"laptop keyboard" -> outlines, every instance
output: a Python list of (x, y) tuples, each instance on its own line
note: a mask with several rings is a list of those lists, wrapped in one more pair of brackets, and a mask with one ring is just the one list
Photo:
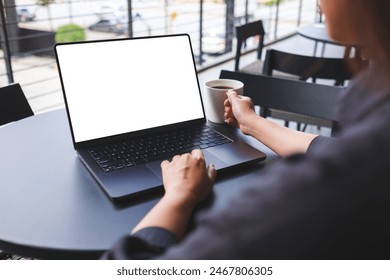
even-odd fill
[(232, 142), (233, 141), (204, 125), (201, 125), (168, 132), (164, 132), (156, 135), (140, 137), (129, 141), (103, 146), (89, 150), (90, 154), (104, 171), (108, 172), (149, 162), (160, 159), (172, 157), (175, 155), (189, 152), (195, 149), (203, 149)]

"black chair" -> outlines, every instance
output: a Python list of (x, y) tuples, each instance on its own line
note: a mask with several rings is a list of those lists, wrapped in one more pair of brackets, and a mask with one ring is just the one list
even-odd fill
[(341, 88), (330, 85), (323, 85), (279, 78), (234, 71), (221, 70), (220, 78), (227, 79), (235, 79), (244, 82), (244, 95), (250, 97), (255, 105), (260, 106), (260, 115), (266, 117), (270, 117), (270, 109), (275, 109), (293, 113), (305, 117), (312, 117), (323, 121), (323, 125), (331, 128), (332, 136), (338, 129), (338, 118), (336, 111), (337, 97)]
[(13, 121), (16, 121), (34, 115), (34, 114), (20, 86), (18, 83), (14, 83), (0, 88), (0, 125), (3, 125)]
[[(239, 70), (244, 72), (257, 73), (261, 73), (262, 69), (262, 63), (261, 59), (264, 43), (264, 39), (265, 33), (263, 25), (262, 20), (252, 22), (236, 27), (237, 46), (235, 60), (235, 71)], [(241, 55), (243, 54), (243, 47), (245, 44), (247, 39), (253, 37), (258, 36), (257, 56), (257, 60), (244, 67), (240, 69), (239, 67)]]
[[(25, 118), (34, 115), (34, 114), (19, 84), (18, 83), (14, 83), (0, 88), (0, 126), (5, 124)], [(11, 254), (7, 252), (0, 250), (0, 260), (22, 260), (33, 259), (31, 258), (25, 257), (18, 255)]]
[[(364, 62), (360, 59), (356, 58), (347, 59), (341, 58), (331, 58), (307, 56), (284, 52), (279, 50), (271, 49), (267, 49), (266, 56), (264, 63), (263, 70), (264, 75), (281, 77), (284, 78), (316, 82), (320, 79), (327, 80), (333, 80), (335, 86), (343, 86), (345, 82), (353, 78), (353, 76), (365, 66)], [(272, 109), (271, 114), (273, 117), (285, 120), (285, 125), (288, 126), (290, 121), (296, 122), (298, 130), (305, 130), (308, 124), (316, 125), (319, 127), (324, 126), (324, 123), (320, 120), (310, 117), (303, 118), (291, 113), (287, 113)], [(301, 124), (304, 124), (303, 129), (301, 129)]]
[(281, 72), (292, 75), (297, 79), (304, 81), (307, 81), (311, 78), (314, 83), (318, 79), (334, 80), (334, 85), (340, 86), (344, 85), (345, 81), (350, 80), (355, 74), (358, 71), (363, 67), (363, 63), (358, 59), (328, 58), (323, 57), (305, 56), (273, 49), (267, 49), (266, 56), (262, 72), (264, 75), (273, 76), (275, 71)]

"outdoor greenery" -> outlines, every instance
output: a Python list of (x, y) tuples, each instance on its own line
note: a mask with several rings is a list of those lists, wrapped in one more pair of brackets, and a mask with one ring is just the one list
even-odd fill
[(263, 4), (267, 6), (270, 6), (275, 5), (279, 3), (279, 4), (284, 0), (265, 0)]
[(46, 6), (49, 5), (49, 4), (54, 2), (54, 0), (36, 0), (37, 4), (42, 6)]
[(86, 39), (86, 34), (84, 29), (78, 25), (74, 24), (69, 24), (61, 26), (57, 29), (55, 36), (55, 39), (56, 43), (73, 42), (81, 41), (85, 41)]

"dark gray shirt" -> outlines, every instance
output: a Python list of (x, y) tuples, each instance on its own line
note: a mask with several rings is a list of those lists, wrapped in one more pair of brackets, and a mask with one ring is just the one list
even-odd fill
[(275, 160), (261, 171), (263, 180), (248, 187), (224, 208), (210, 211), (205, 211), (198, 216), (196, 228), (180, 243), (176, 243), (173, 234), (161, 228), (146, 228), (132, 236), (126, 236), (119, 241), (113, 249), (105, 253), (102, 258), (115, 259), (132, 259), (148, 258), (171, 259), (390, 259), (390, 89), (386, 77), (382, 79), (374, 71), (363, 75), (349, 86), (347, 90), (340, 94), (339, 110), (341, 123), (341, 132), (334, 138), (318, 137), (313, 140), (306, 154), (296, 154), (284, 159)]

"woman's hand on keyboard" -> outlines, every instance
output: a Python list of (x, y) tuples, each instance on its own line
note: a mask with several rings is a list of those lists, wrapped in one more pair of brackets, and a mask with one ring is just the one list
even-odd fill
[(175, 156), (171, 162), (167, 161), (162, 162), (161, 165), (163, 177), (163, 181), (166, 193), (166, 195), (191, 203), (196, 204), (205, 199), (211, 190), (215, 180), (216, 172), (214, 165), (210, 164), (207, 168), (203, 154), (200, 150), (193, 150), (190, 155), (189, 153)]
[(171, 161), (163, 161), (161, 164), (165, 194), (162, 198), (131, 232), (134, 233), (144, 228), (151, 227), (159, 227), (167, 230), (174, 234), (179, 241), (182, 238), (185, 232), (188, 222), (197, 203), (205, 199), (210, 192), (214, 183), (216, 176), (216, 171), (214, 165), (210, 164), (207, 168), (203, 154), (200, 150), (194, 150), (190, 153), (175, 156)]

